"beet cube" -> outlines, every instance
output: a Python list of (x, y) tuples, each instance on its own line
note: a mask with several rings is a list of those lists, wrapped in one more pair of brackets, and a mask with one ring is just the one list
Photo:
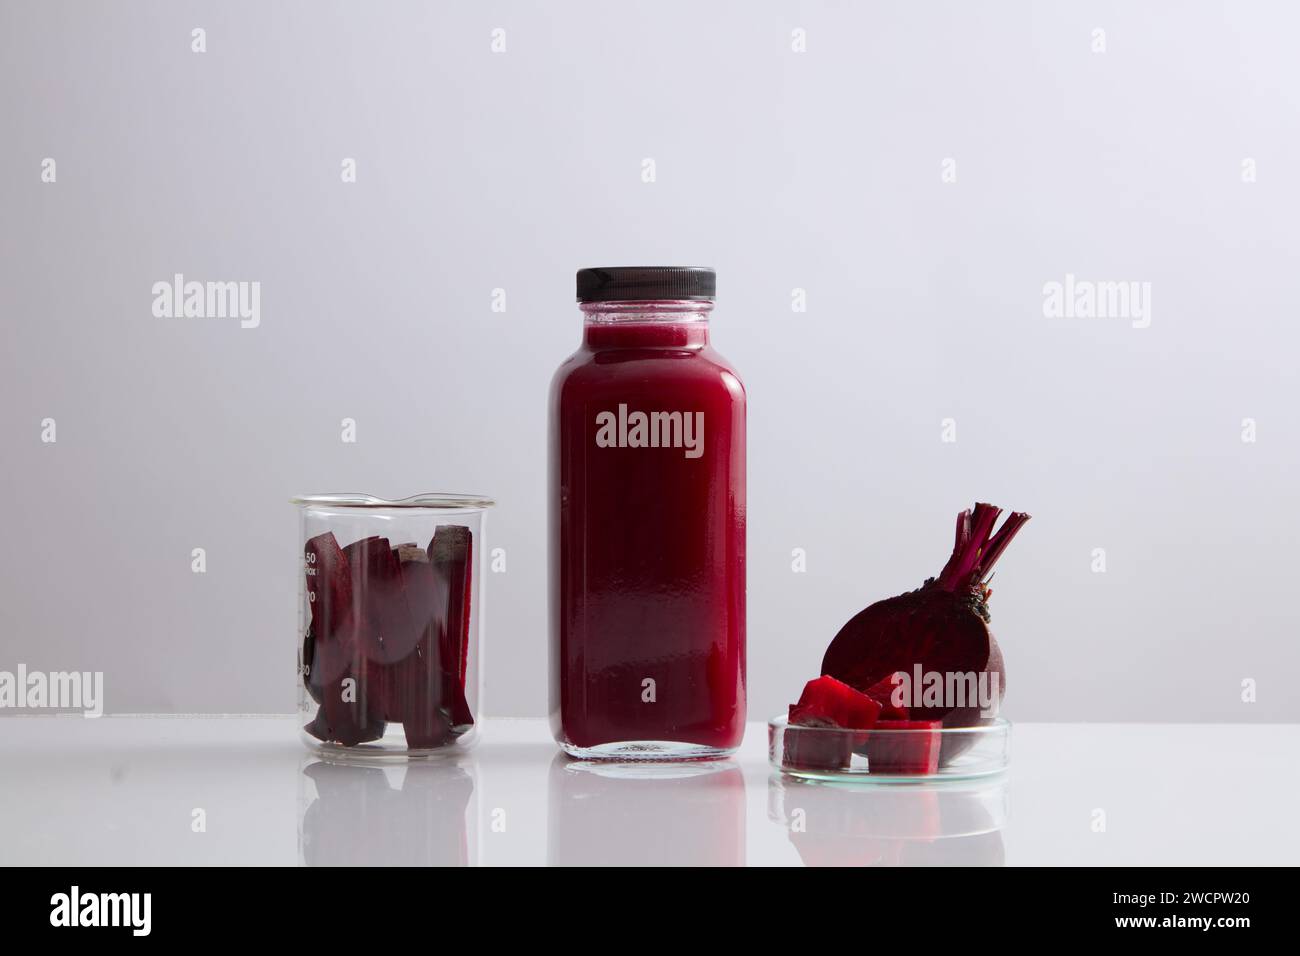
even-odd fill
[[(865, 743), (869, 774), (932, 774), (938, 771), (942, 721), (880, 720)], [(906, 733), (892, 733), (888, 731), (909, 731)]]
[(791, 769), (810, 770), (844, 770), (850, 765), (853, 751), (854, 735), (838, 732), (839, 728), (829, 723), (793, 723), (797, 719), (808, 721), (812, 719), (797, 713), (797, 705), (790, 705), (790, 722), (785, 730), (783, 740), (783, 765)]
[[(877, 722), (882, 709), (881, 703), (829, 676), (823, 676), (807, 683), (798, 703), (790, 706), (788, 724), (784, 738), (784, 763), (793, 769), (830, 770), (844, 769), (849, 766), (855, 746), (862, 744), (869, 729)], [(864, 734), (838, 733), (835, 729), (864, 731)]]
[(791, 706), (790, 717), (791, 724), (812, 726), (815, 720), (846, 729), (869, 730), (879, 718), (882, 708), (879, 702), (830, 676), (822, 676), (807, 683), (798, 704)]
[(906, 677), (901, 671), (887, 676), (867, 689), (865, 693), (881, 704), (882, 709), (880, 715), (880, 720), (909, 720), (909, 708), (904, 704), (894, 704), (893, 699), (896, 689)]

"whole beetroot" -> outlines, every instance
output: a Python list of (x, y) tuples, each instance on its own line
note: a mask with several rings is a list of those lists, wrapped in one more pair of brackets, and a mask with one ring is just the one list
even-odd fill
[[(941, 700), (930, 699), (919, 705), (921, 688), (912, 688), (914, 705), (909, 708), (911, 720), (941, 721), (945, 727), (970, 726), (982, 720), (980, 703), (967, 692), (962, 702), (945, 693), (954, 685), (948, 682), (965, 677), (964, 692), (981, 681), (990, 692), (996, 675), (998, 702), (1005, 693), (1005, 668), (1001, 652), (988, 626), (990, 590), (986, 583), (994, 565), (1029, 515), (1013, 511), (995, 534), (994, 528), (1002, 509), (978, 502), (973, 510), (965, 510), (958, 516), (954, 551), (938, 577), (928, 579), (919, 589), (874, 603), (846, 622), (829, 646), (822, 662), (822, 672), (864, 692), (896, 672), (943, 675), (946, 691)], [(961, 749), (945, 741), (944, 759), (954, 756)]]

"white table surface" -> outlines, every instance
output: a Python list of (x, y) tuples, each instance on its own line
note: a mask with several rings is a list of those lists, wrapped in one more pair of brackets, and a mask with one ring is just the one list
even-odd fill
[[(488, 720), (478, 750), (457, 762), (376, 768), (322, 764), (299, 744), (293, 717), (237, 718), (0, 718), (0, 864), (145, 864), (458, 863), (517, 865), (588, 863), (748, 864), (753, 865), (966, 863), (1011, 864), (1297, 864), (1300, 853), (1296, 808), (1300, 782), (1300, 725), (1217, 725), (1025, 724), (1014, 727), (1010, 772), (974, 786), (828, 787), (783, 780), (766, 763), (766, 727), (753, 722), (739, 754), (721, 765), (652, 769), (572, 763), (559, 755), (542, 720)], [(206, 829), (195, 832), (196, 809), (201, 809)]]

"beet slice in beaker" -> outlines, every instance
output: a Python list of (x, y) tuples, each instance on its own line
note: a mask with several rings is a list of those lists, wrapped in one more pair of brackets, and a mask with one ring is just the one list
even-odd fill
[(304, 547), (304, 571), (307, 598), (311, 611), (313, 633), (321, 637), (329, 637), (353, 609), (353, 584), (348, 559), (331, 531), (309, 539)]
[(355, 604), (360, 610), (360, 639), (362, 650), (369, 659), (381, 663), (395, 663), (410, 654), (422, 634), (412, 620), (403, 584), (401, 565), (387, 539), (382, 537), (369, 537), (350, 544), (343, 550), (349, 562)]
[(437, 527), (428, 549), (431, 567), (438, 581), (438, 591), (446, 595), (438, 635), (439, 661), (443, 674), (442, 696), (453, 728), (460, 734), (473, 725), (473, 715), (466, 698), (466, 686), (470, 637), (472, 573), (472, 533), (468, 527), (444, 525)]
[[(315, 717), (306, 727), (307, 731), (321, 740), (350, 746), (378, 739), (386, 732), (386, 722), (375, 714), (370, 695), (371, 688), (365, 673), (365, 660), (359, 652), (354, 651), (353, 657), (346, 665), (341, 676), (320, 683), (321, 701)], [(319, 647), (313, 659), (319, 661)]]

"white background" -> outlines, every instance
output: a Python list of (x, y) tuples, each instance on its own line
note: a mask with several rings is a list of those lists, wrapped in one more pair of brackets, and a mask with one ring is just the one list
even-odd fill
[[(462, 490), (496, 496), (488, 545), (507, 549), (507, 572), (488, 579), (487, 710), (533, 716), (546, 711), (545, 393), (552, 370), (580, 340), (572, 271), (587, 264), (690, 263), (719, 269), (714, 342), (741, 370), (749, 391), (750, 717), (765, 718), (795, 697), (839, 625), (868, 602), (918, 585), (945, 562), (955, 513), (978, 498), (1034, 513), (995, 578), (994, 624), (1008, 661), (1007, 715), (1022, 720), (1290, 721), (1300, 717), (1295, 480), (1300, 430), (1295, 373), (1300, 149), (1295, 6), (1279, 3), (935, 3), (41, 4), (0, 1), (0, 413), (4, 543), (0, 550), (0, 668), (104, 670), (108, 711), (287, 712), (294, 706), (296, 492)], [(260, 281), (262, 322), (153, 318), (151, 285), (180, 271), (191, 279)], [(1065, 277), (1152, 283), (1151, 321), (1045, 318), (1042, 288)], [(207, 549), (207, 574), (190, 573), (194, 547)], [(808, 573), (791, 573), (791, 549), (806, 549)], [(342, 418), (357, 420), (357, 443), (340, 442)], [(40, 442), (42, 419), (57, 420), (57, 444)], [(191, 53), (192, 28), (207, 30), (207, 53)], [(358, 182), (340, 182), (343, 158), (356, 158)], [(41, 183), (43, 158), (57, 160), (57, 183)], [(1241, 702), (1244, 678), (1258, 680), (1258, 702)], [(807, 313), (791, 311), (792, 289), (807, 289)], [(507, 312), (491, 312), (492, 289), (506, 289)], [(957, 442), (941, 442), (942, 419), (956, 419)], [(492, 53), (492, 29), (505, 29), (506, 53)], [(642, 159), (655, 159), (657, 181), (642, 182)], [(945, 158), (956, 160), (957, 182), (940, 180)], [(1257, 422), (1257, 442), (1242, 442), (1244, 418)], [(792, 51), (793, 30), (806, 29), (807, 52)]]

